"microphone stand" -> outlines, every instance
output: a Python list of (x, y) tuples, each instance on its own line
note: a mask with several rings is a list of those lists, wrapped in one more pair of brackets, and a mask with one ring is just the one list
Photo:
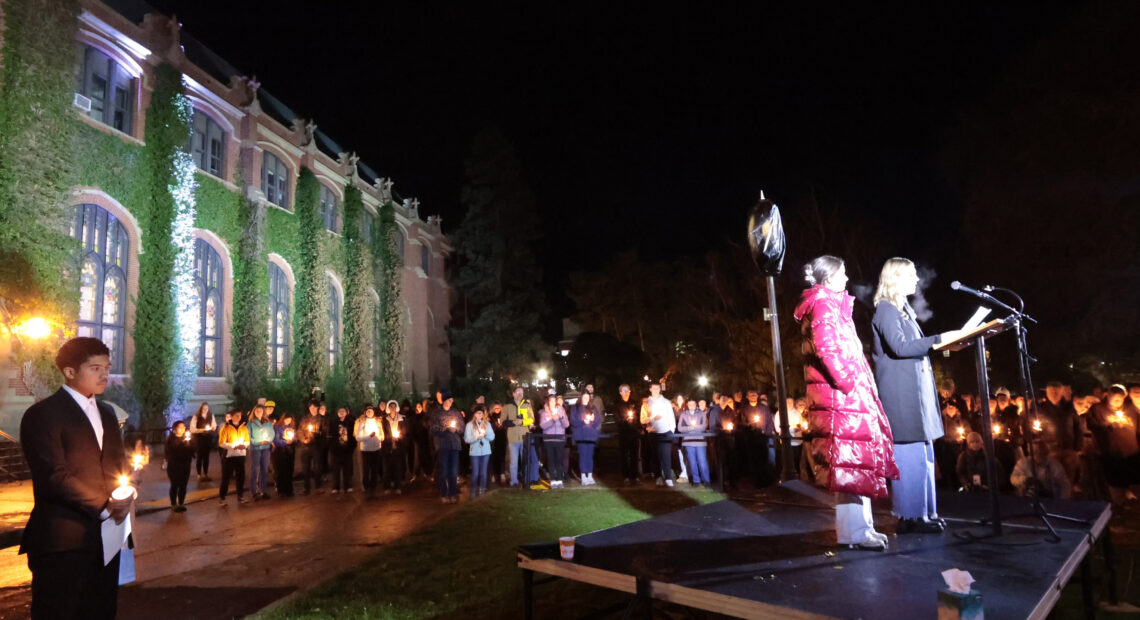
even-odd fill
[[(1026, 454), (1031, 466), (1029, 478), (1027, 482), (1032, 496), (1032, 511), (1005, 516), (1006, 519), (1030, 517), (1040, 519), (1049, 532), (1045, 540), (1051, 543), (1058, 543), (1061, 539), (1050, 520), (1058, 521), (1088, 526), (1088, 522), (1084, 520), (1048, 512), (1042, 503), (1040, 493), (1042, 486), (1037, 474), (1037, 465), (1034, 458), (1033, 447), (1034, 440), (1032, 423), (1028, 424), (1030, 432), (1026, 432), (1027, 423), (1031, 420), (1039, 420), (1040, 416), (1037, 405), (1036, 392), (1033, 382), (1030, 365), (1037, 360), (1029, 354), (1026, 340), (1027, 330), (1023, 319), (1033, 320), (1024, 313), (1024, 300), (1015, 292), (1009, 289), (998, 287), (984, 287), (988, 289), (1004, 291), (1016, 298), (1019, 303), (1019, 310), (1014, 310), (1006, 304), (997, 303), (1014, 312), (1011, 317), (1016, 327), (1016, 340), (1022, 392), (1027, 405), (1026, 418), (1020, 421), (1022, 436), (1029, 438), (1026, 442)], [(982, 519), (984, 524), (989, 519)]]

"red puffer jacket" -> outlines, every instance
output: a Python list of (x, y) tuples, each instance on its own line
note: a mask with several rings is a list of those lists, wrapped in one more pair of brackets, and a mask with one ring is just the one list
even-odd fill
[(816, 435), (812, 445), (817, 454), (826, 454), (830, 467), (829, 490), (873, 497), (884, 497), (888, 494), (886, 478), (899, 479), (893, 453), (893, 441), (888, 422), (878, 398), (872, 373), (865, 357), (852, 320), (854, 298), (845, 292), (834, 292), (819, 284), (803, 291), (801, 302), (794, 312), (795, 319), (800, 322), (804, 339), (802, 346), (807, 397), (810, 403), (807, 414), (812, 433)]

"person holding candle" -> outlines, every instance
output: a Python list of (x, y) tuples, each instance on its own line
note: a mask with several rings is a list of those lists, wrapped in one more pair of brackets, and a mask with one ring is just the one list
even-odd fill
[[(976, 432), (968, 432), (966, 442), (966, 448), (959, 457), (956, 469), (956, 473), (962, 490), (970, 492), (982, 492), (988, 490), (991, 483), (988, 478), (986, 470), (986, 457), (981, 435)], [(993, 463), (995, 480), (999, 490), (1004, 490), (1007, 485), (1008, 478), (1006, 474), (1006, 470), (999, 460), (995, 459)]]
[[(523, 455), (524, 438), (530, 432), (530, 428), (535, 423), (533, 407), (530, 400), (526, 398), (523, 388), (517, 387), (513, 392), (513, 401), (504, 405), (502, 417), (504, 426), (507, 430), (508, 443), (507, 447), (508, 465), (511, 486), (519, 485), (519, 476), (518, 472), (520, 461)], [(532, 443), (531, 448), (527, 457), (523, 483), (528, 485), (538, 482), (538, 466), (537, 457)]]
[(681, 413), (678, 421), (677, 432), (683, 435), (682, 444), (685, 450), (689, 464), (691, 486), (698, 486), (702, 484), (706, 487), (710, 487), (710, 479), (707, 455), (707, 444), (703, 435), (707, 428), (708, 418), (707, 412), (698, 408), (696, 401), (690, 398), (686, 402), (686, 407)]
[(472, 418), (465, 427), (464, 440), (469, 446), (471, 469), (470, 498), (472, 499), (486, 492), (487, 482), (487, 472), (492, 446), (495, 436), (495, 431), (487, 419), (483, 404), (476, 404), (473, 410)]
[(462, 448), (464, 425), (462, 414), (454, 408), (454, 399), (448, 389), (441, 389), (438, 394), (442, 400), (439, 407), (432, 413), (430, 429), (437, 441), (439, 466), (437, 483), (442, 503), (458, 503), (458, 479), (459, 453)]
[(916, 293), (920, 279), (912, 261), (898, 257), (887, 260), (882, 269), (874, 301), (872, 353), (879, 396), (893, 435), (894, 453), (899, 471), (899, 480), (892, 485), (892, 511), (898, 519), (897, 533), (939, 533), (945, 528), (945, 522), (938, 517), (936, 499), (934, 441), (943, 436), (944, 430), (937, 386), (928, 353), (939, 342), (957, 339), (956, 331), (926, 337), (917, 321), (917, 315), (906, 299)]
[(570, 422), (575, 445), (578, 452), (578, 462), (582, 486), (588, 486), (596, 484), (594, 477), (594, 456), (600, 433), (603, 415), (595, 405), (595, 400), (591, 391), (584, 391), (578, 403), (573, 406), (570, 416)]
[(661, 394), (662, 387), (660, 381), (653, 381), (650, 385), (650, 395), (643, 406), (641, 413), (641, 420), (652, 435), (656, 448), (659, 480), (657, 485), (674, 486), (672, 463), (673, 434), (676, 428), (676, 418), (674, 417), (672, 403)]
[(267, 492), (268, 486), (268, 473), (271, 450), (275, 434), (273, 425), (266, 417), (265, 407), (261, 405), (255, 405), (252, 410), (248, 428), (251, 439), (250, 454), (250, 492), (256, 502), (270, 498)]
[(758, 390), (749, 389), (737, 415), (738, 433), (738, 441), (744, 442), (739, 448), (740, 455), (746, 461), (740, 464), (752, 479), (755, 488), (758, 489), (775, 481), (775, 474), (770, 457), (769, 442), (775, 435), (774, 417), (768, 404), (762, 400)]
[(292, 416), (287, 414), (280, 417), (274, 425), (274, 437), (272, 450), (273, 468), (275, 479), (275, 487), (280, 498), (290, 498), (294, 496), (294, 487), (293, 483), (295, 456), (296, 427)]
[(220, 505), (227, 506), (226, 500), (230, 479), (234, 478), (239, 504), (248, 502), (244, 496), (245, 466), (247, 452), (251, 444), (251, 439), (248, 425), (242, 421), (242, 416), (240, 410), (231, 411), (228, 421), (219, 431), (219, 447), (226, 452), (226, 456), (222, 463), (222, 476), (219, 488)]
[(544, 444), (547, 456), (547, 468), (550, 479), (551, 488), (560, 488), (564, 487), (565, 470), (563, 466), (563, 458), (566, 446), (565, 436), (566, 430), (569, 426), (569, 420), (564, 410), (557, 405), (558, 396), (554, 395), (548, 395), (545, 405), (539, 414), (539, 424), (544, 435)]
[(186, 492), (191, 469), (191, 461), (194, 457), (197, 449), (192, 440), (192, 435), (183, 421), (175, 421), (165, 443), (164, 456), (166, 465), (165, 469), (170, 483), (169, 496), (172, 512), (182, 512), (186, 511), (185, 502)]
[(323, 431), (315, 437), (317, 452), (318, 486), (322, 486), (325, 481), (325, 477), (329, 474), (331, 461), (330, 457), (332, 445), (336, 441), (335, 432), (335, 421), (329, 418), (327, 404), (321, 400), (318, 407), (318, 413)]
[(1140, 438), (1137, 433), (1140, 428), (1140, 412), (1127, 400), (1125, 388), (1114, 384), (1105, 393), (1104, 400), (1094, 405), (1086, 415), (1088, 425), (1108, 483), (1110, 497), (1115, 506), (1123, 506), (1130, 492), (1135, 493), (1140, 482)]
[(854, 549), (885, 551), (887, 538), (875, 530), (871, 513), (870, 498), (887, 496), (887, 479), (898, 479), (898, 472), (893, 453), (893, 436), (879, 400), (873, 378), (852, 320), (854, 297), (846, 293), (847, 277), (844, 262), (836, 257), (824, 254), (804, 267), (804, 279), (808, 284), (793, 314), (803, 333), (804, 375), (809, 406), (808, 412), (809, 428), (817, 454), (826, 456), (828, 466), (828, 487), (836, 496), (836, 535), (838, 543)]
[(382, 443), (388, 434), (383, 430), (381, 421), (377, 418), (374, 407), (368, 406), (354, 424), (353, 434), (360, 449), (362, 470), (362, 486), (365, 492), (365, 499), (374, 499), (376, 495), (376, 489), (379, 484)]
[(307, 404), (308, 415), (302, 418), (297, 429), (297, 442), (301, 445), (299, 449), (303, 481), (303, 495), (310, 495), (314, 486), (318, 494), (322, 492), (319, 461), (320, 457), (320, 443), (327, 432), (325, 427), (326, 417), (318, 415), (319, 405), (317, 401), (311, 399)]
[(505, 463), (507, 444), (507, 434), (502, 419), (503, 405), (498, 400), (492, 402), (488, 414), (488, 418), (495, 432), (495, 437), (492, 443), (492, 451), (490, 459), (489, 472), (490, 480), (501, 485), (506, 484)]
[(31, 475), (34, 504), (22, 535), (19, 554), (27, 554), (31, 574), (32, 618), (113, 618), (116, 614), (120, 553), (116, 552), (106, 563), (100, 539), (101, 522), (111, 518), (118, 525), (131, 513), (135, 493), (118, 493), (119, 477), (129, 470), (118, 422), (110, 406), (94, 399), (106, 389), (111, 366), (109, 349), (99, 339), (80, 337), (66, 341), (58, 351), (54, 362), (64, 377), (64, 385), (50, 396), (30, 406), (20, 421), (20, 441)]
[(332, 423), (332, 428), (330, 446), (330, 453), (332, 477), (333, 493), (337, 493), (343, 489), (346, 492), (352, 492), (353, 466), (353, 457), (356, 445), (356, 440), (353, 427), (354, 422), (347, 407), (338, 407), (337, 412), (337, 418)]
[(385, 494), (395, 493), (401, 494), (406, 478), (406, 468), (409, 437), (408, 423), (402, 413), (400, 405), (394, 400), (389, 400), (386, 405), (386, 411), (382, 421), (382, 430), (384, 434), (384, 439), (382, 447), (383, 469), (383, 477), (382, 484)]
[(210, 451), (213, 447), (216, 440), (216, 421), (210, 411), (209, 403), (202, 402), (190, 419), (189, 428), (193, 438), (192, 442), (196, 447), (196, 471), (199, 481), (209, 481)]
[(613, 413), (618, 431), (618, 442), (622, 474), (626, 485), (635, 484), (639, 476), (639, 446), (642, 427), (639, 418), (640, 403), (632, 395), (629, 384), (620, 384), (618, 391), (618, 396), (613, 405), (615, 409)]
[(714, 394), (714, 404), (719, 400), (719, 405), (715, 405), (719, 410), (717, 414), (718, 422), (715, 427), (710, 425), (710, 429), (717, 433), (716, 444), (724, 479), (725, 488), (732, 489), (736, 488), (741, 470), (740, 464), (741, 458), (736, 429), (739, 425), (737, 410), (733, 399), (726, 395)]

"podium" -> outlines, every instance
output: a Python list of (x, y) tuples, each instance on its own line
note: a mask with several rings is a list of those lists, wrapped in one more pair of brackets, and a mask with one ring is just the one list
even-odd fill
[(1016, 316), (1003, 319), (996, 319), (983, 324), (976, 328), (964, 333), (955, 340), (939, 343), (933, 349), (950, 352), (962, 350), (972, 345), (975, 349), (975, 359), (983, 427), (982, 432), (986, 457), (986, 473), (989, 484), (989, 494), (993, 534), (996, 538), (1002, 536), (1002, 526), (999, 503), (998, 486), (994, 469), (995, 452), (989, 403), (990, 393), (985, 340), (1017, 325)]

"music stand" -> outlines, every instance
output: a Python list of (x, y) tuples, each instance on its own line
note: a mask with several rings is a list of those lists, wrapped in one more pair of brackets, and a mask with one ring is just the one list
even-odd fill
[(995, 451), (993, 439), (992, 424), (989, 406), (989, 386), (985, 339), (1001, 333), (1011, 326), (1010, 319), (994, 319), (950, 341), (935, 344), (934, 351), (959, 351), (973, 345), (975, 349), (975, 359), (981, 410), (983, 421), (983, 438), (986, 457), (986, 472), (989, 490), (992, 526), (992, 537), (1002, 537), (1002, 525), (998, 495), (996, 475), (994, 468)]

